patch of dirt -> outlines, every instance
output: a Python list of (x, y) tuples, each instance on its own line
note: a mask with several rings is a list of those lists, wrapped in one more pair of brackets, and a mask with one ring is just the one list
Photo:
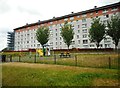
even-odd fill
[(118, 80), (112, 79), (108, 79), (98, 78), (94, 80), (93, 83), (94, 86), (118, 86), (119, 84)]

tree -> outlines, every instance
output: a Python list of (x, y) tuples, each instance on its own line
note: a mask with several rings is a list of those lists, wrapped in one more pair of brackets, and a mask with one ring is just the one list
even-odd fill
[(71, 45), (74, 34), (72, 27), (72, 25), (70, 24), (67, 23), (69, 22), (65, 22), (64, 26), (61, 27), (61, 36), (62, 36), (64, 41), (67, 45), (69, 51), (69, 46)]
[(49, 33), (50, 35), (49, 28), (47, 27), (39, 27), (36, 33), (36, 37), (38, 42), (42, 45), (43, 49), (43, 54), (45, 57), (45, 53), (44, 44), (46, 44), (49, 40)]
[(96, 19), (93, 19), (93, 22), (89, 31), (89, 35), (90, 39), (91, 42), (95, 42), (97, 47), (98, 50), (99, 44), (104, 37), (105, 39), (105, 24), (104, 24), (100, 22), (100, 18)]
[(117, 49), (118, 43), (120, 39), (120, 17), (116, 15), (117, 16), (113, 16), (112, 15), (111, 20), (110, 19), (107, 23), (108, 30), (107, 28), (107, 36), (108, 34), (111, 38), (112, 37), (113, 42), (114, 40), (115, 45), (115, 49)]

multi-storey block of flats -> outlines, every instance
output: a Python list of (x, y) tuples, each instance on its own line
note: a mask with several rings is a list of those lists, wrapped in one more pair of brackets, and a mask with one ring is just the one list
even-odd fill
[[(49, 27), (50, 33), (49, 41), (48, 41), (47, 45), (51, 46), (50, 47), (50, 49), (67, 49), (67, 45), (64, 42), (62, 37), (60, 33), (61, 31), (61, 25), (62, 27), (65, 22), (65, 21), (69, 21), (67, 22), (73, 25), (74, 34), (75, 32), (72, 44), (70, 45), (70, 49), (75, 48), (81, 48), (79, 49), (88, 48), (96, 48), (96, 47), (95, 43), (91, 42), (90, 43), (89, 36), (89, 30), (91, 26), (92, 20), (92, 18), (99, 18), (103, 21), (102, 22), (106, 24), (109, 19), (114, 15), (120, 15), (120, 2), (117, 3), (116, 3), (100, 7), (96, 7), (96, 6), (92, 9), (91, 9), (84, 11), (76, 13), (71, 12), (73, 13), (64, 16), (58, 17), (54, 17), (51, 19), (46, 20), (42, 21), (39, 20), (38, 22), (30, 24), (27, 24), (25, 25), (14, 29), (15, 35), (15, 47), (14, 47), (16, 51), (21, 50), (25, 50), (32, 49), (41, 48), (41, 44), (36, 40), (36, 32), (38, 28), (38, 27), (45, 26)], [(111, 37), (107, 36), (106, 35), (106, 39), (103, 39), (100, 43), (100, 47), (98, 48), (115, 48), (115, 45), (114, 45)]]

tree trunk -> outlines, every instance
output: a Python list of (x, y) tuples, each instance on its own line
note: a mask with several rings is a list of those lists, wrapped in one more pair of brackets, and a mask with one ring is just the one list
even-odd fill
[(45, 56), (45, 51), (44, 46), (42, 46), (43, 48), (43, 56)]
[(69, 44), (68, 46), (68, 53), (69, 51)]
[(98, 50), (99, 44), (98, 42), (96, 45)]

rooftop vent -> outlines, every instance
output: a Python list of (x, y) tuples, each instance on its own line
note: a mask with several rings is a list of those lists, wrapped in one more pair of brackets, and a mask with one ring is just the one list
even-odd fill
[(73, 14), (75, 12), (70, 12)]
[(97, 6), (94, 6), (94, 8), (97, 8)]
[(28, 25), (28, 23), (25, 24)]
[(55, 18), (55, 16), (52, 17)]
[(37, 21), (40, 22), (40, 20)]

